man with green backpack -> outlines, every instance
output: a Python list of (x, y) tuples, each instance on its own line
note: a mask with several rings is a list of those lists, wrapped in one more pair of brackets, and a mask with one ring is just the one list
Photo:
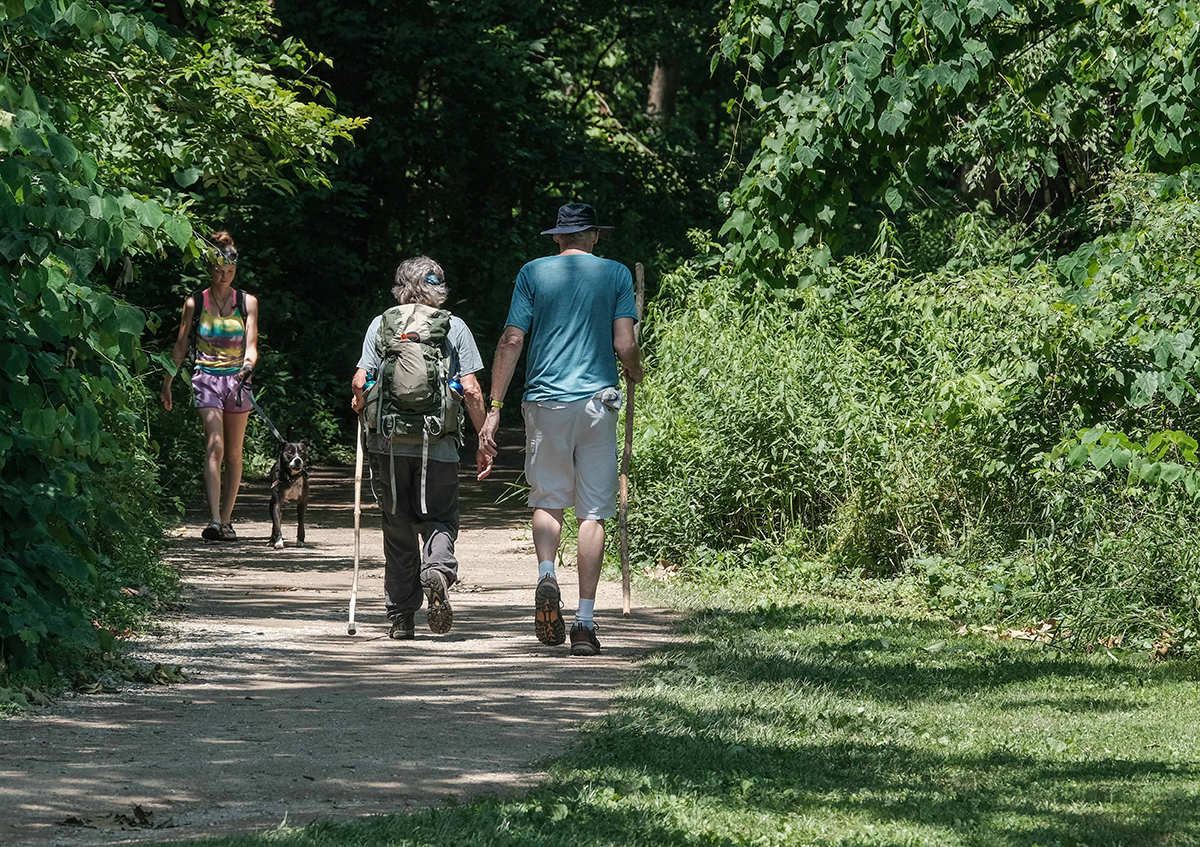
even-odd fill
[[(453, 625), (448, 590), (458, 577), (454, 546), (459, 530), (458, 483), (459, 454), (464, 432), (464, 403), (478, 431), (486, 417), (482, 391), (474, 374), (484, 367), (474, 339), (464, 322), (441, 307), (447, 296), (443, 270), (434, 260), (423, 256), (403, 261), (397, 269), (393, 293), (399, 304), (376, 318), (368, 329), (353, 383), (353, 408), (362, 415), (373, 480), (381, 506), (385, 561), (385, 599), (391, 638), (410, 639), (415, 635), (414, 617), (425, 595), (428, 599), (427, 622), (433, 633), (446, 633)], [(483, 447), (477, 459), (488, 466), (494, 453)]]

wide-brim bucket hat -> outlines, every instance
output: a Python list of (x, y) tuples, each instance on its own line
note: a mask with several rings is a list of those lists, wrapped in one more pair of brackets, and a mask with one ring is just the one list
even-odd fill
[(605, 231), (613, 230), (612, 226), (598, 224), (595, 210), (591, 205), (584, 203), (569, 203), (561, 206), (558, 211), (556, 227), (541, 232), (542, 235), (566, 234), (579, 232), (591, 229), (599, 229)]

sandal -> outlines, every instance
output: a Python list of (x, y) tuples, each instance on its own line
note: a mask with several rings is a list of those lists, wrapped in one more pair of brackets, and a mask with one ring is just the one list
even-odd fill
[(222, 528), (218, 521), (210, 521), (202, 532), (202, 539), (210, 541), (218, 541), (222, 540)]
[(231, 523), (221, 524), (219, 528), (221, 541), (235, 541), (239, 539)]

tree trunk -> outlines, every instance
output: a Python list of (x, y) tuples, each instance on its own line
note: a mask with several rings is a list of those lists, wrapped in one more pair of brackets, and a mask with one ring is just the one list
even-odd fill
[(166, 15), (168, 22), (175, 26), (183, 28), (187, 21), (180, 0), (166, 0)]
[(655, 121), (661, 121), (673, 115), (680, 78), (680, 68), (677, 60), (663, 59), (656, 63), (649, 88), (647, 115)]

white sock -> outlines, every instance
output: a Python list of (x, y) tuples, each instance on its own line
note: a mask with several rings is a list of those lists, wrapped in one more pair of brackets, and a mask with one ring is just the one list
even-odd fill
[(586, 599), (580, 598), (577, 612), (575, 616), (575, 621), (590, 628), (593, 626), (593, 618), (595, 599)]
[(547, 575), (555, 576), (555, 566), (553, 561), (546, 560), (539, 563), (539, 570), (538, 577), (539, 581)]

